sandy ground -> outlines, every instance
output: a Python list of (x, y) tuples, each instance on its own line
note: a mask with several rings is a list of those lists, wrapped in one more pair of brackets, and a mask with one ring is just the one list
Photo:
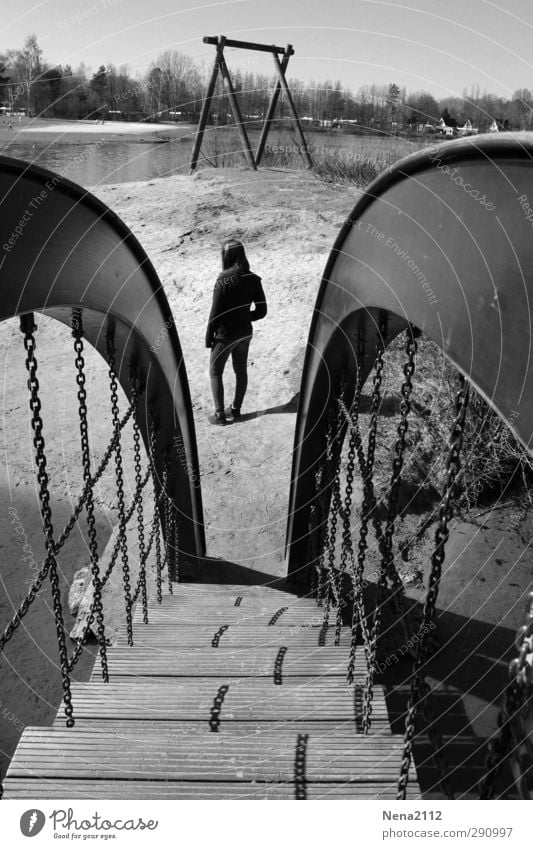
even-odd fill
[[(143, 244), (161, 278), (176, 321), (188, 372), (198, 440), (208, 555), (220, 559), (220, 575), (224, 577), (224, 560), (276, 577), (285, 573), (284, 546), (291, 457), (301, 368), (314, 301), (327, 256), (343, 219), (350, 214), (359, 192), (327, 186), (306, 172), (224, 170), (100, 188), (97, 194), (119, 214)], [(511, 504), (470, 522), (454, 524), (450, 541), (450, 569), (443, 582), (439, 604), (440, 654), (435, 655), (434, 679), (446, 687), (462, 689), (464, 718), (479, 734), (495, 727), (496, 710), (488, 705), (504, 684), (514, 631), (522, 621), (521, 603), (533, 576), (529, 551), (533, 528), (530, 514), (523, 514), (518, 525), (512, 518), (517, 508)], [(204, 334), (214, 281), (220, 267), (220, 244), (231, 235), (245, 242), (252, 269), (262, 277), (269, 307), (268, 317), (256, 326), (250, 354), (249, 389), (243, 409), (245, 420), (225, 428), (212, 428), (206, 418), (212, 406), (207, 369), (209, 352), (204, 348)], [(17, 330), (5, 323), (0, 329), (3, 383), (2, 419), (4, 508), (0, 514), (2, 529), (2, 622), (21, 593), (20, 544), (6, 506), (16, 506), (32, 547), (38, 553), (40, 533), (34, 486), (23, 367)], [(43, 389), (46, 411), (53, 422), (49, 431), (50, 453), (60, 478), (53, 496), (59, 527), (65, 519), (80, 481), (78, 439), (72, 413), (73, 396), (70, 339), (63, 328), (41, 320), (40, 354), (43, 370), (52, 373)], [(25, 636), (24, 651), (16, 640), (8, 656), (7, 688), (1, 697), (21, 724), (49, 722), (59, 700), (57, 681), (50, 612), (43, 599), (41, 633)], [(109, 427), (103, 365), (94, 356), (90, 361), (94, 451), (99, 455), (107, 442)], [(98, 519), (104, 545), (117, 518), (113, 509), (110, 478), (100, 493)], [(63, 563), (66, 584), (88, 557), (82, 528)], [(6, 753), (11, 750), (20, 730), (13, 720), (0, 719), (0, 733)], [(38, 641), (45, 642), (46, 663), (32, 661)], [(233, 377), (226, 373), (227, 401), (232, 401)], [(471, 670), (481, 668), (493, 670), (478, 682)], [(409, 591), (415, 602), (421, 599), (420, 587)], [(393, 674), (405, 675), (401, 662)]]

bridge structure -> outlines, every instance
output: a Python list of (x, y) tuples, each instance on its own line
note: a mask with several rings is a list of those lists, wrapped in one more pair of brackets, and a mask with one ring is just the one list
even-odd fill
[[(504, 693), (499, 728), (487, 742), (453, 732), (441, 734), (427, 672), (447, 542), (460, 488), (470, 395), (482, 398), (528, 455), (533, 453), (533, 370), (531, 358), (532, 224), (524, 206), (531, 184), (533, 143), (529, 134), (500, 138), (475, 138), (416, 153), (388, 170), (364, 192), (337, 237), (318, 292), (303, 371), (296, 427), (287, 533), (287, 578), (271, 580), (244, 569), (234, 581), (213, 565), (207, 570), (196, 442), (186, 372), (173, 318), (157, 275), (136, 239), (111, 211), (84, 190), (48, 171), (4, 158), (0, 160), (3, 319), (18, 316), (25, 352), (39, 498), (47, 551), (41, 571), (0, 638), (0, 650), (12, 639), (46, 579), (51, 583), (64, 697), (52, 727), (26, 727), (4, 780), (4, 798), (344, 799), (442, 797), (529, 797), (532, 767), (529, 710), (532, 683), (533, 597), (529, 597)], [(457, 393), (451, 417), (443, 490), (434, 523), (435, 541), (428, 563), (427, 594), (421, 607), (409, 603), (399, 571), (395, 528), (401, 516), (405, 472), (410, 458), (409, 428), (420, 339), (430, 339), (457, 373)], [(36, 346), (38, 313), (44, 313), (70, 326), (77, 378), (84, 486), (70, 522), (59, 537), (53, 528)], [(93, 599), (83, 635), (69, 655), (57, 561), (76, 521), (88, 521)], [(83, 352), (86, 341), (104, 357), (109, 373), (113, 437), (98, 467), (90, 455)], [(395, 349), (400, 360), (399, 412), (388, 485), (376, 481), (376, 440), (389, 352)], [(105, 467), (115, 466), (119, 522), (114, 551), (105, 572), (101, 567), (94, 518), (94, 487)], [(122, 568), (125, 617), (115, 646), (107, 645), (101, 594), (118, 562)], [(121, 446), (127, 426), (132, 428), (137, 482), (130, 505), (125, 502)], [(389, 682), (391, 642), (413, 656), (411, 673), (403, 689)], [(72, 673), (90, 633), (96, 634), (98, 654), (89, 682), (74, 683)], [(133, 571), (127, 555), (135, 537), (140, 553), (138, 573)], [(361, 424), (363, 388), (369, 387), (368, 424)], [(153, 598), (146, 589), (149, 564), (155, 572)], [(127, 409), (118, 410), (117, 386), (125, 390)], [(176, 459), (175, 441), (184, 446), (186, 462)], [(141, 505), (151, 502), (152, 517), (146, 522)], [(355, 479), (360, 481), (361, 503), (354, 496)]]

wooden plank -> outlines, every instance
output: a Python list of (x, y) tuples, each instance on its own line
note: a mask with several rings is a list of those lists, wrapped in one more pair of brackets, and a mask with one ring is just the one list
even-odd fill
[[(219, 648), (280, 645), (311, 647), (319, 647), (322, 640), (326, 646), (334, 647), (335, 635), (335, 627), (330, 627), (324, 631), (321, 627), (294, 626), (256, 627), (233, 623), (219, 637)], [(219, 629), (211, 625), (207, 626), (199, 625), (194, 626), (161, 624), (137, 624), (133, 632), (134, 647), (143, 646), (157, 648), (186, 647), (211, 648), (212, 640)], [(349, 647), (351, 642), (351, 629), (347, 627), (341, 628), (339, 645), (345, 648)], [(127, 632), (125, 627), (121, 627), (118, 632), (118, 646), (127, 646)]]
[[(198, 648), (186, 647), (177, 649), (153, 648), (141, 646), (136, 648), (120, 647), (109, 648), (107, 654), (111, 676), (157, 676), (218, 677), (222, 676), (237, 677), (273, 677), (279, 649), (275, 646), (267, 647)], [(345, 678), (349, 659), (346, 647), (296, 647), (288, 647), (281, 666), (282, 677), (297, 676), (318, 676), (322, 677), (339, 676)], [(356, 655), (356, 672), (358, 676), (364, 674), (366, 667), (362, 648)], [(90, 680), (99, 680), (101, 673), (96, 663)]]
[[(148, 781), (52, 779), (47, 780), (10, 778), (4, 781), (4, 799), (136, 799), (215, 800), (219, 799), (236, 800), (260, 799), (269, 800), (291, 800), (295, 798), (295, 786), (293, 782), (280, 783), (202, 782)], [(308, 800), (345, 800), (396, 799), (397, 789), (395, 781), (380, 784), (374, 783), (306, 783), (306, 796)], [(411, 782), (408, 786), (407, 799), (420, 799), (419, 787)]]
[[(336, 736), (344, 738), (361, 733), (360, 726), (353, 717), (328, 720), (294, 716), (288, 719), (264, 720), (241, 720), (237, 719), (229, 720), (222, 715), (218, 733), (246, 737), (267, 735), (274, 730), (278, 733), (312, 733), (317, 736), (328, 737)], [(148, 730), (155, 730), (162, 734), (186, 735), (190, 736), (208, 731), (208, 722), (204, 719), (184, 720), (134, 717), (122, 719), (117, 718), (76, 716), (75, 729), (79, 733), (87, 729), (97, 729), (102, 736), (113, 734), (142, 735)], [(387, 718), (378, 716), (369, 731), (369, 736), (393, 737)], [(53, 724), (54, 727), (65, 728), (65, 717), (58, 714)]]
[[(88, 735), (77, 734), (75, 729), (46, 729), (27, 727), (24, 732), (8, 771), (8, 777), (37, 776), (47, 778), (143, 778), (179, 780), (293, 781), (297, 735), (285, 733), (246, 739), (208, 732), (194, 737), (175, 738), (146, 731), (140, 739), (102, 739), (97, 731)], [(305, 776), (308, 781), (359, 782), (393, 782), (399, 771), (403, 742), (400, 738), (355, 736), (347, 740), (334, 738), (325, 740), (308, 735), (305, 757)]]
[[(183, 607), (179, 609), (149, 609), (149, 624), (188, 624), (192, 625), (212, 623), (215, 629), (225, 624), (257, 625), (275, 627), (276, 625), (285, 626), (299, 625), (320, 626), (323, 621), (323, 616), (318, 608), (304, 609), (291, 608), (282, 611), (271, 626), (270, 623), (282, 606), (263, 611), (243, 610), (233, 607), (222, 608), (221, 606), (205, 609), (201, 605)], [(137, 625), (142, 623), (142, 610), (138, 605), (134, 617), (134, 621)]]
[[(209, 719), (214, 702), (220, 687), (225, 683), (228, 688), (221, 707), (220, 717), (222, 721), (262, 720), (269, 721), (297, 719), (316, 720), (342, 719), (355, 722), (362, 712), (362, 689), (336, 679), (295, 684), (278, 686), (262, 680), (244, 679), (228, 683), (227, 679), (219, 678), (210, 680), (197, 679), (185, 684), (173, 678), (155, 684), (149, 680), (137, 680), (133, 687), (129, 681), (102, 683), (73, 683), (72, 698), (75, 716), (79, 718), (90, 717), (136, 719), (142, 718), (184, 720)], [(373, 716), (386, 720), (388, 714), (383, 690), (378, 686), (374, 691)], [(57, 719), (62, 720), (61, 708)]]
[[(202, 42), (215, 45), (219, 44), (220, 38), (224, 38), (224, 42), (225, 46), (232, 48), (247, 49), (261, 52), (276, 53), (281, 53), (285, 52), (285, 48), (274, 46), (276, 45), (266, 45), (258, 43), (240, 41), (223, 37), (211, 36), (204, 36)], [(295, 52), (291, 45), (291, 55)]]
[[(278, 598), (305, 599), (311, 600), (316, 604), (315, 600), (310, 592), (303, 591), (276, 578), (271, 583), (263, 584), (209, 584), (193, 582), (188, 582), (173, 584), (173, 592), (169, 594), (167, 586), (162, 588), (164, 598), (176, 598), (187, 595), (200, 597), (208, 599), (217, 598), (224, 598), (232, 596), (258, 596)], [(149, 596), (152, 601), (156, 601), (156, 594), (154, 593)]]

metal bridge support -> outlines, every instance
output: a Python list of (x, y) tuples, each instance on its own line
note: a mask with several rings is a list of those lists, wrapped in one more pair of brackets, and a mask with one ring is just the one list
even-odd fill
[(342, 227), (328, 261), (317, 298), (305, 358), (295, 436), (287, 533), (290, 575), (296, 578), (306, 562), (309, 518), (314, 489), (314, 472), (326, 449), (327, 410), (337, 388), (332, 383), (342, 368), (352, 377), (345, 403), (350, 404), (357, 372), (357, 352), (364, 338), (366, 355), (362, 368), (366, 378), (374, 360), (380, 324), (386, 317), (386, 344), (410, 323), (432, 339), (508, 425), (529, 452), (533, 454), (533, 364), (531, 353), (533, 314), (533, 234), (528, 205), (533, 203), (532, 134), (505, 134), (496, 138), (492, 136), (477, 137), (423, 150), (397, 163), (367, 189)]
[(140, 404), (139, 424), (147, 452), (150, 444), (150, 415), (154, 415), (160, 425), (154, 468), (160, 485), (168, 462), (169, 494), (177, 511), (179, 526), (179, 554), (193, 564), (206, 553), (195, 431), (185, 366), (173, 316), (156, 272), (144, 250), (128, 228), (105, 204), (76, 184), (39, 167), (5, 157), (0, 157), (0, 191), (2, 214), (0, 221), (0, 321), (26, 313), (41, 312), (71, 326), (73, 307), (81, 311), (85, 337), (107, 361), (109, 339), (113, 340), (117, 375), (124, 391), (131, 402), (130, 372), (132, 368), (145, 387)]

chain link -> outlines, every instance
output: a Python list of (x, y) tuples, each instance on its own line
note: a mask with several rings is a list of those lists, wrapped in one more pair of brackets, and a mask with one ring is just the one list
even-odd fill
[(79, 419), (84, 483), (87, 491), (86, 506), (92, 579), (94, 592), (95, 610), (95, 615), (97, 623), (97, 635), (103, 678), (106, 683), (109, 679), (101, 589), (99, 562), (96, 534), (92, 480), (90, 464), (90, 451), (88, 431), (86, 386), (82, 319), (81, 310), (73, 310), (72, 317), (72, 334), (74, 338), (76, 377), (78, 388)]
[(338, 440), (339, 433), (332, 406), (329, 411), (328, 424), (326, 435), (326, 462), (327, 476), (326, 487), (330, 489), (329, 535), (326, 530), (327, 550), (327, 559), (324, 558), (325, 573), (324, 592), (325, 597), (324, 618), (323, 622), (326, 628), (329, 623), (329, 614), (332, 600), (337, 607), (340, 602), (335, 574), (336, 545), (338, 518), (341, 510), (340, 477), (340, 452), (334, 443)]
[(156, 576), (157, 598), (158, 603), (162, 604), (162, 580), (161, 573), (162, 569), (161, 554), (161, 527), (160, 504), (163, 494), (163, 490), (159, 484), (156, 471), (155, 459), (158, 425), (155, 414), (152, 411), (150, 419), (150, 450), (149, 459), (152, 478), (154, 503), (153, 526), (155, 530), (156, 562)]
[[(386, 329), (382, 320), (377, 340), (376, 356), (374, 366), (374, 372), (371, 409), (366, 460), (363, 464), (364, 471), (363, 484), (363, 500), (359, 536), (356, 574), (362, 578), (366, 559), (368, 528), (371, 514), (375, 508), (375, 499), (373, 499), (373, 473), (375, 456), (376, 436), (379, 413), (381, 402), (381, 388), (383, 376), (384, 337)], [(357, 634), (354, 638), (352, 630), (352, 636), (347, 677), (350, 684), (354, 679)], [(370, 709), (372, 693), (368, 690), (365, 701), (365, 716)], [(366, 621), (358, 612), (359, 622)], [(355, 436), (357, 444), (357, 430)], [(352, 619), (352, 628), (354, 623)], [(367, 656), (367, 665), (369, 660)]]
[[(458, 488), (458, 480), (461, 468), (460, 456), (463, 440), (465, 419), (469, 400), (469, 385), (461, 375), (461, 387), (456, 397), (456, 416), (451, 429), (448, 454), (446, 462), (446, 483), (444, 495), (439, 508), (439, 517), (435, 537), (435, 547), (431, 557), (431, 567), (428, 589), (424, 606), (421, 630), (422, 637), (417, 644), (417, 652), (413, 667), (411, 690), (407, 711), (402, 762), (398, 784), (398, 799), (405, 799), (409, 776), (417, 711), (427, 702), (430, 691), (425, 681), (423, 670), (428, 654), (427, 636), (434, 621), (436, 604), (447, 542), (449, 535), (449, 523), (453, 515), (453, 508)], [(434, 758), (439, 773), (441, 789), (447, 798), (453, 798), (453, 792), (448, 777), (448, 769), (442, 746), (442, 738), (434, 733), (436, 727), (433, 722), (427, 730), (434, 749)]]
[(172, 542), (174, 537), (173, 526), (173, 507), (168, 490), (169, 490), (170, 474), (170, 459), (167, 457), (164, 464), (163, 481), (164, 499), (165, 497), (164, 511), (165, 519), (164, 523), (165, 527), (164, 539), (165, 555), (165, 560), (167, 567), (167, 578), (169, 593), (172, 594)]
[[(40, 387), (37, 375), (37, 360), (35, 356), (36, 343), (34, 334), (36, 329), (33, 313), (21, 316), (21, 330), (24, 335), (24, 346), (27, 354), (25, 363), (28, 374), (28, 388), (30, 392), (30, 400), (29, 404), (32, 415), (31, 424), (34, 435), (35, 458), (37, 469), (37, 479), (39, 486), (39, 500), (47, 553), (48, 572), (50, 577), (55, 621), (61, 669), (64, 706), (67, 727), (72, 727), (74, 723), (71, 690), (71, 684), (69, 672), (63, 611), (55, 549), (47, 467), (39, 391)], [(42, 575), (41, 585), (47, 572)]]
[[(533, 702), (533, 592), (529, 592), (525, 610), (525, 624), (518, 630), (515, 645), (520, 654), (509, 663), (508, 678), (503, 705), (498, 714), (498, 730), (488, 743), (488, 752), (485, 763), (485, 773), (478, 786), (479, 799), (492, 799), (496, 796), (495, 784), (506, 761), (510, 759), (516, 787), (520, 799), (533, 799), (532, 765), (533, 761), (533, 738), (531, 730), (531, 709)], [(529, 721), (529, 727), (525, 724)]]
[[(139, 551), (139, 581), (143, 612), (143, 623), (148, 625), (146, 574), (146, 560), (144, 526), (144, 512), (143, 497), (137, 499), (137, 527)], [(141, 451), (141, 438), (139, 424), (139, 382), (133, 371), (130, 375), (130, 385), (131, 397), (134, 409), (133, 420), (134, 459), (136, 490), (140, 487), (142, 480)]]
[[(398, 424), (392, 468), (392, 474), (388, 497), (386, 526), (379, 538), (379, 546), (381, 557), (376, 601), (370, 639), (370, 648), (365, 689), (365, 711), (363, 721), (363, 729), (366, 734), (371, 726), (371, 699), (367, 696), (373, 690), (377, 650), (386, 591), (387, 579), (396, 574), (397, 581), (393, 581), (392, 596), (396, 617), (406, 629), (406, 617), (399, 603), (404, 594), (403, 586), (394, 566), (393, 540), (397, 513), (397, 506), (404, 462), (409, 413), (411, 409), (412, 379), (415, 369), (416, 343), (412, 330), (408, 329), (406, 335), (406, 350), (407, 360), (403, 366), (404, 380), (401, 387), (400, 419)], [(410, 634), (406, 634), (406, 643)]]
[[(115, 349), (113, 339), (108, 335), (107, 344), (112, 416), (114, 432), (114, 437), (116, 441), (115, 456), (115, 472), (116, 478), (119, 526), (117, 546), (121, 553), (125, 610), (126, 614), (127, 641), (129, 646), (133, 646), (133, 630), (130, 575), (127, 536), (127, 523), (125, 507), (124, 478), (120, 434), (118, 395), (118, 385), (115, 362)], [(134, 401), (129, 407), (134, 412)]]

